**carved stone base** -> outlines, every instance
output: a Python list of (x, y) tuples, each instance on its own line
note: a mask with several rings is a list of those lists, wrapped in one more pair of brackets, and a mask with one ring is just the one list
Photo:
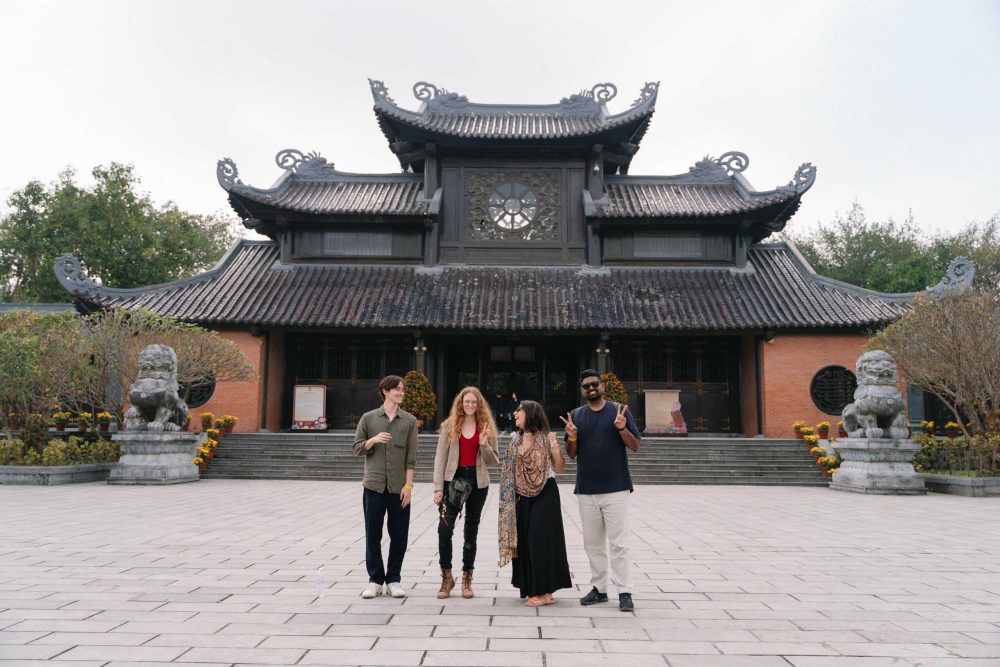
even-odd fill
[(192, 461), (196, 449), (198, 438), (197, 434), (185, 432), (164, 432), (130, 431), (115, 434), (112, 439), (119, 444), (121, 451), (120, 461), (112, 468), (108, 481), (109, 484), (129, 485), (163, 485), (197, 481), (199, 477), (199, 469)]
[(923, 480), (916, 474), (912, 462), (913, 455), (920, 449), (920, 445), (912, 440), (847, 438), (836, 440), (836, 450), (842, 455), (843, 461), (838, 471), (833, 474), (830, 489), (860, 493), (886, 495), (926, 495), (926, 490)]

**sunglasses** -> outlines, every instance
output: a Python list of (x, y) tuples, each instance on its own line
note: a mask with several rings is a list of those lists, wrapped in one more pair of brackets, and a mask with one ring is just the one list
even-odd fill
[(601, 382), (599, 381), (595, 381), (593, 382), (585, 383), (581, 384), (581, 388), (586, 389), (596, 388), (600, 386)]

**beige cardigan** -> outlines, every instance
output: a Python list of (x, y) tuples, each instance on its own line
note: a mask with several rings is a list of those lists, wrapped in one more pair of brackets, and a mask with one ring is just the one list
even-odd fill
[[(460, 448), (457, 442), (452, 446), (449, 445), (449, 433), (442, 429), (438, 442), (435, 456), (433, 478), (435, 491), (443, 491), (445, 481), (451, 481), (454, 477), (458, 467)], [(498, 446), (495, 434), (489, 441), (480, 440), (480, 444), (477, 456), (476, 466), (477, 488), (488, 488), (490, 481), (490, 477), (487, 466), (499, 464)]]

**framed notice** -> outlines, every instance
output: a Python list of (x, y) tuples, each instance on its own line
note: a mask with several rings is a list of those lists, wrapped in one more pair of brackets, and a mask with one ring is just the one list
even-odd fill
[(687, 430), (682, 414), (679, 400), (680, 390), (644, 390), (645, 402), (645, 434), (679, 436), (687, 435)]
[(293, 403), (292, 428), (299, 430), (327, 430), (326, 407), (326, 393), (327, 389), (325, 385), (295, 385), (293, 392)]

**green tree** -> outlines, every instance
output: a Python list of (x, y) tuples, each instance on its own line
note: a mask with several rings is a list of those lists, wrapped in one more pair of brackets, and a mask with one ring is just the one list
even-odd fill
[(902, 224), (891, 219), (883, 221), (868, 221), (861, 205), (855, 201), (846, 215), (806, 233), (787, 232), (782, 236), (794, 242), (818, 274), (877, 291), (892, 292), (917, 292), (938, 282), (953, 259), (963, 256), (973, 259), (977, 266), (976, 285), (986, 289), (1000, 288), (1000, 214), (982, 222), (973, 222), (957, 233), (932, 235), (922, 231), (909, 215)]
[(223, 217), (191, 214), (180, 210), (171, 201), (159, 207), (139, 188), (140, 182), (131, 165), (112, 163), (107, 167), (99, 166), (92, 170), (94, 185), (88, 188), (77, 185), (74, 171), (68, 168), (48, 187), (34, 180), (11, 195), (7, 202), (11, 210), (0, 222), (0, 302), (37, 302), (66, 301), (68, 296), (55, 279), (53, 267), (55, 258), (67, 251), (77, 256), (87, 272), (113, 287), (135, 287), (183, 278), (210, 267), (236, 238), (236, 224)]
[(909, 292), (918, 291), (939, 281), (949, 260), (944, 260), (945, 267), (938, 267), (928, 248), (924, 235), (909, 215), (902, 224), (890, 219), (883, 221), (868, 221), (861, 205), (855, 201), (845, 217), (838, 216), (832, 223), (819, 225), (816, 230), (802, 235), (786, 234), (797, 246), (816, 271), (821, 275), (877, 291), (890, 292)]

